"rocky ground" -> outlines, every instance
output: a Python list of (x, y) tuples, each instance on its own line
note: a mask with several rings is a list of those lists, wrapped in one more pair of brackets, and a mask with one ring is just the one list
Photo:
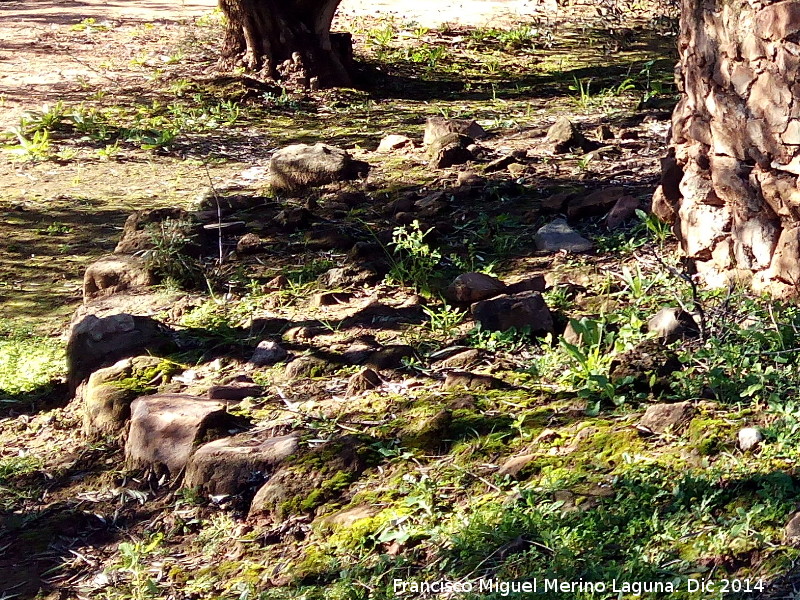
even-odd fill
[[(390, 598), (394, 577), (415, 584), (438, 579), (477, 586), (481, 580), (653, 581), (675, 589), (645, 598), (697, 598), (688, 583), (736, 579), (741, 597), (789, 597), (798, 535), (795, 460), (799, 428), (793, 399), (799, 318), (795, 307), (748, 296), (741, 289), (698, 290), (667, 228), (650, 212), (674, 98), (669, 20), (656, 12), (607, 12), (589, 20), (585, 6), (539, 13), (523, 23), (440, 27), (351, 14), (345, 2), (341, 21), (355, 36), (366, 89), (307, 93), (284, 91), (237, 74), (218, 76), (209, 71), (220, 24), (213, 15), (191, 23), (74, 21), (52, 29), (52, 43), (70, 45), (81, 39), (109, 49), (127, 35), (153, 44), (136, 60), (113, 53), (76, 94), (31, 114), (8, 136), (0, 192), (4, 244), (0, 354), (0, 586), (7, 598)], [(633, 597), (628, 592), (572, 593), (571, 598)]]

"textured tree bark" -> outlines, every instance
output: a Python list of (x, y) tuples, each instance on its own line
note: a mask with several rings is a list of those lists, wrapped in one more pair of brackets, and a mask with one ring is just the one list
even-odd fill
[(722, 286), (735, 279), (749, 282), (756, 291), (768, 291), (778, 297), (798, 296), (800, 289), (800, 80), (800, 0), (682, 0), (677, 80), (683, 94), (673, 114), (671, 146), (668, 156), (662, 162), (662, 183), (654, 196), (653, 210), (661, 218), (673, 223), (684, 253), (695, 262), (699, 276), (710, 286)]
[(332, 34), (330, 30), (332, 19), (341, 0), (220, 0), (220, 6), (228, 21), (223, 48), (223, 62), (228, 66), (241, 65), (265, 77), (307, 87), (319, 86), (323, 87), (344, 86), (351, 84), (352, 56), (352, 44), (349, 34)]

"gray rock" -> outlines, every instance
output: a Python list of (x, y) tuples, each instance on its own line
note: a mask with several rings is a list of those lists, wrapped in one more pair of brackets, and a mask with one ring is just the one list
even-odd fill
[(664, 344), (669, 344), (681, 339), (694, 338), (699, 335), (699, 329), (691, 314), (678, 307), (665, 307), (648, 320), (648, 331), (656, 334)]
[(568, 200), (566, 212), (567, 216), (572, 219), (579, 219), (592, 216), (603, 215), (615, 206), (619, 199), (625, 196), (625, 188), (617, 186), (615, 187), (602, 188), (582, 196), (576, 196)]
[(227, 401), (238, 402), (249, 397), (258, 397), (264, 392), (262, 387), (251, 382), (246, 382), (233, 382), (222, 385), (215, 385), (208, 389), (207, 396), (209, 399), (227, 402)]
[(268, 366), (276, 363), (286, 358), (288, 353), (284, 348), (274, 341), (268, 340), (262, 340), (257, 346), (249, 362), (257, 366)]
[(254, 254), (262, 251), (267, 245), (265, 241), (260, 238), (256, 233), (247, 233), (241, 236), (237, 242), (236, 249), (237, 254), (242, 255)]
[(430, 144), (428, 152), (431, 159), (430, 164), (433, 168), (447, 168), (454, 165), (466, 163), (474, 158), (473, 154), (468, 148), (472, 141), (471, 138), (455, 133), (449, 133), (436, 139)]
[(479, 390), (500, 389), (506, 386), (503, 381), (488, 375), (472, 373), (464, 371), (455, 371), (447, 374), (444, 384), (444, 389), (467, 388), (465, 389)]
[(739, 431), (737, 436), (739, 448), (745, 452), (753, 450), (759, 446), (764, 439), (763, 433), (757, 427), (744, 427)]
[(790, 519), (785, 526), (784, 533), (785, 541), (789, 544), (796, 546), (800, 545), (800, 513), (795, 513)]
[(503, 295), (473, 304), (471, 309), (474, 319), (486, 330), (504, 331), (512, 328), (521, 329), (529, 327), (532, 335), (541, 336), (554, 332), (552, 315), (544, 300), (539, 292), (523, 292), (513, 295)]
[(285, 379), (290, 381), (299, 379), (319, 377), (328, 373), (333, 369), (333, 365), (318, 357), (312, 356), (301, 356), (287, 364), (284, 373)]
[(478, 362), (481, 356), (481, 352), (476, 349), (465, 349), (449, 356), (440, 361), (439, 365), (445, 368), (464, 369)]
[(139, 355), (149, 354), (154, 355), (165, 354), (175, 349), (172, 333), (166, 326), (152, 318), (121, 313), (101, 318), (89, 314), (72, 327), (67, 345), (66, 353), (68, 373), (68, 383), (70, 392), (74, 393), (80, 383), (86, 380), (91, 373), (102, 367), (111, 365), (123, 358)]
[(224, 403), (183, 394), (158, 394), (139, 398), (131, 404), (131, 424), (125, 448), (126, 463), (128, 468), (151, 468), (156, 472), (174, 476), (184, 469), (198, 444), (203, 441), (230, 434), (239, 424), (237, 420), (226, 412)]
[(388, 153), (402, 148), (413, 147), (414, 143), (411, 139), (403, 135), (391, 134), (382, 139), (376, 151), (382, 153)]
[(606, 218), (606, 225), (607, 229), (612, 230), (619, 228), (627, 221), (633, 218), (636, 214), (636, 210), (640, 208), (640, 203), (638, 199), (632, 196), (624, 195), (618, 199), (609, 213)]
[(448, 287), (445, 293), (447, 299), (454, 302), (465, 303), (471, 303), (481, 301), (503, 293), (506, 289), (506, 285), (497, 278), (481, 273), (471, 272), (458, 275)]
[(154, 392), (160, 381), (135, 381), (144, 378), (152, 372), (158, 372), (163, 360), (156, 357), (148, 356), (140, 356), (121, 360), (111, 366), (94, 371), (80, 391), (84, 405), (83, 424), (83, 433), (91, 439), (97, 439), (107, 435), (116, 435), (122, 432), (126, 426), (130, 417), (130, 405), (142, 392), (143, 387), (150, 386)]
[(511, 477), (515, 477), (519, 474), (532, 462), (538, 457), (534, 454), (527, 454), (525, 455), (515, 456), (510, 458), (503, 463), (496, 472), (497, 475), (502, 476), (507, 475)]
[(691, 419), (694, 414), (695, 410), (693, 406), (689, 401), (670, 404), (657, 404), (648, 407), (640, 421), (639, 426), (656, 434), (660, 434), (670, 431), (677, 434)]
[(110, 295), (124, 290), (152, 285), (155, 281), (144, 260), (140, 257), (129, 255), (110, 255), (101, 258), (90, 265), (85, 271), (83, 283), (83, 295), (84, 301), (103, 295)]
[(427, 146), (431, 144), (439, 138), (451, 133), (463, 135), (473, 139), (481, 139), (487, 136), (485, 131), (478, 123), (473, 120), (457, 119), (448, 119), (441, 117), (429, 117), (426, 122), (423, 144)]
[(549, 252), (567, 251), (576, 253), (590, 251), (593, 247), (593, 243), (582, 236), (569, 226), (565, 219), (556, 219), (542, 227), (535, 233), (534, 242), (538, 250)]
[(377, 372), (369, 368), (365, 368), (350, 377), (348, 384), (346, 394), (347, 397), (355, 396), (363, 392), (379, 387), (383, 384), (383, 380)]
[(352, 180), (366, 175), (369, 170), (369, 165), (362, 161), (355, 161), (346, 150), (321, 143), (312, 146), (305, 144), (296, 144), (280, 149), (273, 154), (269, 164), (270, 182), (274, 188), (282, 190), (293, 190), (322, 185), (338, 181)]
[(276, 437), (269, 437), (262, 433), (244, 433), (212, 441), (200, 447), (192, 456), (187, 464), (184, 487), (197, 488), (207, 495), (235, 495), (260, 486), (288, 459), (297, 453), (299, 448), (299, 434), (292, 434)]
[(587, 151), (591, 148), (587, 140), (567, 117), (561, 116), (556, 121), (548, 130), (546, 137), (546, 142), (552, 144), (554, 153), (564, 153), (574, 149), (579, 149)]

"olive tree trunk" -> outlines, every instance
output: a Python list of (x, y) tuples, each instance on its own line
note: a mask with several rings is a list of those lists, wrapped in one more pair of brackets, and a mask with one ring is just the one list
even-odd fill
[(223, 48), (223, 62), (230, 66), (241, 65), (268, 78), (311, 87), (318, 85), (322, 87), (345, 86), (351, 84), (352, 56), (352, 42), (349, 34), (331, 34), (330, 29), (333, 17), (341, 0), (220, 0), (220, 6), (228, 21)]
[(682, 0), (679, 45), (680, 61), (675, 75), (683, 94), (673, 114), (670, 153), (662, 162), (662, 184), (654, 196), (653, 209), (658, 216), (673, 223), (684, 253), (695, 262), (698, 276), (711, 286), (725, 285), (732, 280), (748, 281), (756, 291), (768, 291), (779, 297), (797, 296), (800, 289), (800, 83), (800, 0)]

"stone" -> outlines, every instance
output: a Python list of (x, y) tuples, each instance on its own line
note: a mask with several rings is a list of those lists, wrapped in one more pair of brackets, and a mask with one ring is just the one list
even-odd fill
[(532, 336), (541, 336), (554, 333), (552, 316), (540, 292), (522, 292), (517, 294), (500, 296), (473, 304), (471, 308), (472, 315), (484, 330), (503, 331), (513, 328), (520, 330), (529, 328)]
[(359, 521), (373, 517), (378, 514), (379, 510), (375, 507), (367, 505), (360, 505), (334, 512), (319, 519), (316, 522), (319, 526), (326, 529), (335, 530), (352, 527)]
[(472, 171), (463, 171), (458, 173), (457, 178), (457, 186), (466, 186), (475, 187), (483, 185), (486, 183), (486, 178), (479, 175)]
[(507, 169), (510, 175), (515, 178), (520, 177), (525, 174), (528, 170), (528, 166), (520, 163), (512, 163), (508, 165)]
[(382, 153), (389, 153), (399, 149), (413, 147), (414, 145), (413, 141), (409, 138), (405, 136), (396, 134), (390, 134), (382, 139), (376, 151)]
[(737, 436), (738, 446), (744, 453), (755, 449), (764, 441), (764, 436), (760, 429), (753, 427), (745, 427), (740, 429)]
[(662, 434), (667, 432), (678, 433), (691, 419), (694, 414), (695, 410), (690, 402), (686, 401), (684, 402), (665, 404), (657, 404), (649, 406), (642, 417), (639, 423), (639, 427), (656, 434)]
[(648, 320), (647, 326), (649, 332), (656, 334), (663, 344), (669, 344), (682, 339), (697, 338), (700, 334), (699, 328), (691, 314), (678, 307), (665, 307)]
[(379, 373), (369, 368), (363, 368), (360, 372), (356, 373), (350, 377), (345, 395), (348, 397), (355, 396), (366, 391), (380, 387), (384, 383)]
[(121, 238), (114, 250), (114, 254), (134, 254), (153, 248), (154, 244), (152, 226), (167, 222), (183, 225), (187, 230), (193, 227), (189, 214), (185, 209), (174, 207), (136, 211), (128, 216), (124, 224)]
[(448, 436), (449, 430), (452, 423), (452, 412), (447, 409), (442, 409), (428, 417), (418, 418), (401, 430), (398, 435), (403, 447), (414, 448), (432, 452), (438, 451), (443, 445)]
[(525, 277), (522, 279), (513, 283), (507, 284), (505, 293), (510, 294), (514, 294), (527, 291), (535, 291), (542, 292), (546, 290), (545, 275), (533, 275)]
[(140, 257), (129, 255), (109, 255), (99, 259), (87, 267), (83, 281), (83, 294), (84, 302), (97, 296), (114, 294), (124, 290), (148, 286), (155, 283), (155, 279), (149, 270), (145, 261)]
[(286, 207), (278, 213), (274, 218), (274, 223), (282, 229), (293, 230), (303, 229), (309, 225), (313, 218), (313, 214), (305, 207), (295, 207)]
[(531, 463), (538, 457), (534, 454), (527, 454), (509, 458), (499, 468), (496, 472), (496, 475), (503, 477), (503, 476), (516, 477)]
[(257, 397), (262, 395), (264, 389), (260, 386), (255, 384), (251, 381), (242, 381), (240, 382), (233, 382), (222, 385), (215, 385), (209, 388), (206, 395), (209, 399), (221, 401), (232, 401), (237, 402), (249, 397)]
[(322, 274), (318, 279), (319, 284), (325, 288), (334, 289), (343, 289), (368, 285), (375, 283), (381, 279), (381, 265), (375, 262), (370, 263), (356, 264), (351, 264), (340, 267), (335, 267)]
[(431, 167), (439, 169), (446, 168), (456, 165), (466, 163), (474, 158), (472, 153), (468, 148), (471, 142), (471, 138), (454, 133), (449, 133), (436, 139), (431, 143), (428, 149), (428, 153)]
[(344, 436), (301, 452), (279, 468), (257, 492), (251, 504), (248, 517), (274, 522), (283, 520), (292, 515), (309, 513), (330, 500), (340, 497), (341, 491), (360, 476), (367, 467), (367, 460), (370, 455), (364, 440), (356, 436)]
[(629, 350), (618, 355), (613, 359), (609, 368), (609, 379), (620, 388), (629, 388), (639, 392), (658, 394), (669, 389), (670, 377), (673, 373), (680, 370), (683, 366), (676, 353), (668, 349), (659, 340), (645, 340)]
[(439, 362), (439, 366), (445, 368), (460, 369), (464, 369), (478, 362), (481, 357), (481, 352), (476, 349), (465, 349), (449, 356)]
[(288, 354), (286, 350), (275, 341), (267, 340), (262, 340), (257, 346), (248, 363), (258, 366), (267, 366), (272, 365), (285, 359)]
[(273, 188), (281, 190), (294, 190), (323, 185), (334, 182), (351, 180), (366, 176), (369, 170), (369, 165), (362, 161), (354, 160), (346, 150), (323, 143), (318, 143), (312, 146), (305, 144), (290, 145), (275, 152), (270, 160), (269, 167), (270, 183)]
[(508, 154), (491, 161), (484, 166), (484, 173), (490, 173), (504, 170), (512, 164), (518, 162), (517, 158), (512, 154)]
[(572, 228), (568, 224), (565, 219), (556, 219), (542, 227), (537, 231), (534, 237), (534, 243), (537, 249), (541, 251), (553, 253), (563, 251), (577, 253), (590, 251), (594, 246), (592, 242), (583, 237)]
[(478, 123), (473, 120), (457, 119), (448, 119), (441, 117), (429, 117), (426, 122), (423, 144), (427, 146), (432, 144), (438, 139), (448, 134), (459, 134), (473, 139), (474, 140), (483, 138), (487, 135), (485, 131)]
[(465, 303), (471, 303), (480, 301), (504, 293), (506, 286), (503, 282), (496, 278), (486, 274), (474, 272), (459, 274), (448, 287), (445, 292), (445, 297), (452, 302)]
[(611, 187), (596, 190), (584, 196), (578, 196), (568, 201), (567, 206), (567, 216), (570, 218), (582, 218), (604, 214), (612, 208), (625, 194), (624, 188), (620, 187)]
[(632, 196), (626, 195), (620, 197), (606, 217), (606, 226), (609, 230), (613, 230), (619, 228), (627, 221), (633, 218), (636, 214), (636, 210), (640, 208), (640, 203), (638, 199)]
[(289, 381), (300, 379), (320, 377), (324, 375), (332, 370), (332, 365), (321, 358), (313, 356), (300, 356), (287, 364), (284, 373), (284, 378)]
[(800, 545), (800, 513), (794, 513), (785, 526), (784, 531), (784, 536), (786, 543), (796, 546)]
[(574, 324), (574, 320), (570, 319), (562, 335), (563, 340), (568, 343), (579, 347), (583, 345), (583, 334), (577, 332)]
[(256, 233), (247, 233), (238, 239), (236, 246), (236, 252), (240, 255), (248, 255), (258, 253), (264, 250), (266, 246), (266, 242), (260, 238)]
[(546, 135), (545, 142), (552, 145), (553, 151), (557, 154), (565, 153), (571, 150), (576, 150), (590, 151), (592, 148), (588, 141), (572, 122), (566, 116), (561, 116), (556, 121), (548, 130)]
[(267, 436), (264, 432), (255, 433), (246, 432), (212, 441), (199, 447), (189, 460), (183, 484), (184, 488), (195, 488), (206, 495), (237, 495), (249, 491), (255, 492), (280, 466), (299, 451), (300, 435), (295, 433), (276, 437)]
[(162, 359), (150, 356), (140, 356), (121, 360), (111, 366), (100, 369), (92, 373), (80, 393), (83, 399), (83, 432), (89, 439), (98, 439), (108, 435), (119, 435), (125, 428), (130, 418), (130, 405), (145, 390), (153, 393), (162, 379)]
[(345, 304), (354, 298), (354, 293), (342, 292), (318, 292), (311, 296), (310, 306), (315, 307), (334, 306), (340, 304)]
[(472, 373), (464, 371), (454, 371), (447, 374), (444, 384), (444, 389), (449, 389), (464, 388), (474, 390), (481, 390), (500, 389), (505, 387), (504, 383), (500, 380), (488, 375)]
[(131, 405), (131, 417), (129, 434), (125, 446), (126, 467), (133, 469), (151, 468), (158, 473), (167, 473), (174, 478), (185, 468), (198, 443), (229, 435), (242, 426), (241, 421), (228, 414), (224, 403), (184, 394), (157, 394), (138, 398)]
[(126, 313), (121, 313), (100, 318), (90, 314), (74, 324), (70, 332), (66, 352), (69, 391), (73, 394), (80, 383), (86, 380), (91, 373), (102, 367), (111, 365), (124, 358), (144, 354), (163, 355), (175, 350), (175, 345), (171, 330), (158, 321), (149, 317), (131, 315)]
[(396, 369), (401, 367), (405, 359), (412, 358), (415, 354), (413, 346), (402, 344), (390, 344), (374, 350), (366, 359), (363, 364), (378, 370), (385, 369)]
[(651, 206), (651, 212), (661, 221), (667, 223), (672, 223), (676, 220), (677, 212), (676, 203), (667, 200), (666, 196), (663, 190), (663, 186), (659, 185), (656, 189), (653, 195)]

